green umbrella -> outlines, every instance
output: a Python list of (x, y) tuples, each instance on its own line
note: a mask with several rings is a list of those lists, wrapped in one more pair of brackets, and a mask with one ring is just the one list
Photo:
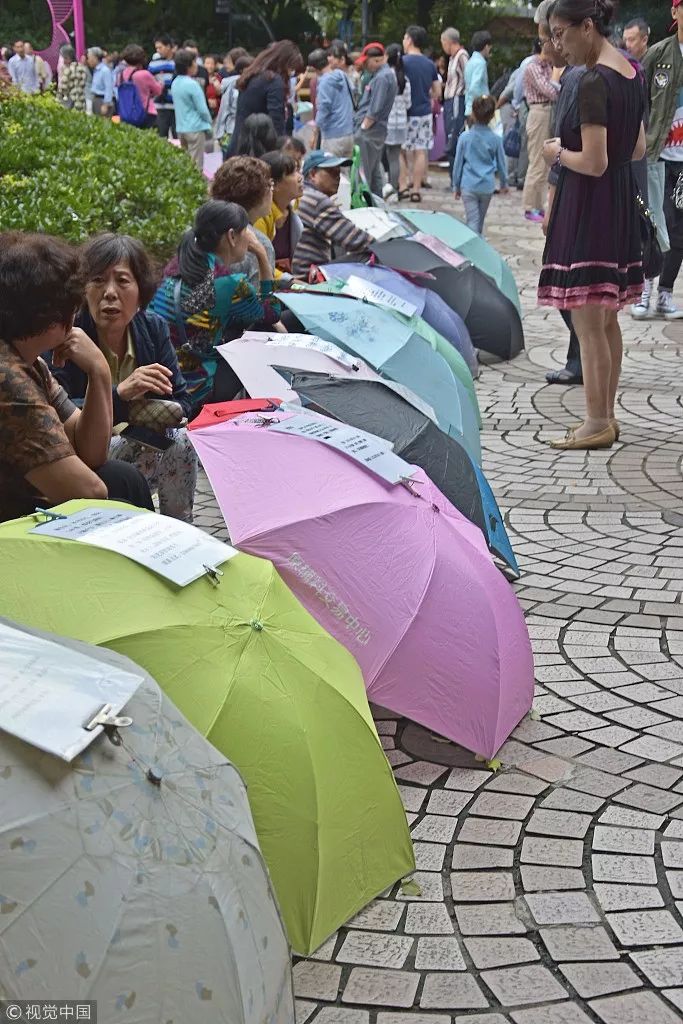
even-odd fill
[[(287, 588), (270, 562), (240, 554), (226, 563), (218, 586), (205, 577), (181, 589), (121, 555), (84, 544), (31, 533), (37, 520), (27, 517), (0, 525), (0, 613), (16, 621), (110, 648), (131, 658), (150, 673), (195, 727), (234, 763), (246, 781), (258, 837), (276, 891), (291, 944), (298, 953), (307, 954), (384, 889), (415, 867), (405, 813), (371, 718), (361, 673), (353, 657), (321, 628)], [(103, 503), (72, 500), (56, 509), (66, 514)]]
[(437, 238), (459, 253), (491, 278), (505, 295), (513, 302), (521, 314), (521, 307), (517, 285), (510, 269), (496, 249), (483, 238), (458, 219), (446, 213), (422, 210), (402, 209), (401, 214), (419, 231)]

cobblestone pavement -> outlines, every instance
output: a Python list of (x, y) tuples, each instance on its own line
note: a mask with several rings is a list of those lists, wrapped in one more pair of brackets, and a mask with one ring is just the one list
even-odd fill
[[(514, 361), (485, 367), (477, 385), (483, 418), (484, 466), (501, 505), (524, 574), (515, 589), (526, 612), (536, 662), (536, 718), (526, 718), (500, 752), (503, 769), (492, 775), (463, 750), (436, 740), (423, 730), (378, 710), (378, 728), (402, 794), (415, 841), (420, 896), (392, 889), (294, 969), (299, 1024), (669, 1024), (683, 1020), (683, 493), (682, 324), (636, 323), (624, 314), (625, 359), (619, 410), (623, 440), (608, 452), (557, 453), (543, 443), (580, 417), (582, 390), (545, 385), (545, 370), (563, 365), (568, 335), (556, 311), (536, 309), (535, 290), (542, 246), (539, 228), (522, 220), (518, 195), (494, 198), (487, 227), (489, 240), (506, 256), (519, 282), (525, 311), (526, 353)], [(203, 499), (199, 523), (216, 531), (222, 518), (208, 497)], [(430, 206), (455, 211), (451, 197), (435, 188)]]

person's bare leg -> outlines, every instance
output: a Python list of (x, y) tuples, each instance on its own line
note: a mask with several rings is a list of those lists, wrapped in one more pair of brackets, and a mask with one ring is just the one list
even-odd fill
[(403, 191), (408, 188), (410, 179), (407, 158), (407, 152), (402, 148), (400, 152), (399, 191)]
[(401, 150), (404, 156), (404, 160), (402, 178), (403, 183), (401, 187), (401, 191), (412, 188), (412, 184), (414, 169), (414, 159), (415, 153), (411, 150)]
[(605, 316), (605, 327), (610, 351), (611, 363), (611, 369), (608, 393), (608, 413), (611, 420), (615, 417), (615, 404), (620, 375), (623, 352), (622, 336), (617, 311), (607, 310)]
[(579, 439), (601, 432), (607, 428), (610, 420), (609, 393), (612, 370), (611, 348), (606, 329), (606, 311), (604, 307), (596, 305), (589, 305), (572, 310), (572, 322), (579, 340), (582, 361), (586, 412), (584, 422), (574, 430), (574, 435)]
[(427, 150), (419, 149), (414, 152), (413, 179), (412, 187), (414, 192), (420, 193), (423, 183), (426, 176), (428, 163), (427, 158), (428, 155)]

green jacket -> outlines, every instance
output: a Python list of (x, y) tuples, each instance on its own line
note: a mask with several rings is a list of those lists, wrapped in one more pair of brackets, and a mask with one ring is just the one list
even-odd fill
[(648, 86), (650, 105), (650, 114), (647, 135), (647, 159), (651, 162), (658, 160), (670, 130), (677, 105), (679, 93), (683, 86), (683, 58), (681, 54), (677, 34), (650, 47), (644, 57), (642, 63)]

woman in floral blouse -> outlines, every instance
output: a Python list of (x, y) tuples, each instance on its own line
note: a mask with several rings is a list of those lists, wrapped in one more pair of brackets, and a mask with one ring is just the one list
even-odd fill
[(85, 66), (77, 61), (74, 49), (68, 45), (63, 45), (59, 51), (63, 61), (63, 67), (59, 78), (58, 93), (58, 99), (66, 108), (81, 111), (86, 111), (86, 89), (87, 71)]

